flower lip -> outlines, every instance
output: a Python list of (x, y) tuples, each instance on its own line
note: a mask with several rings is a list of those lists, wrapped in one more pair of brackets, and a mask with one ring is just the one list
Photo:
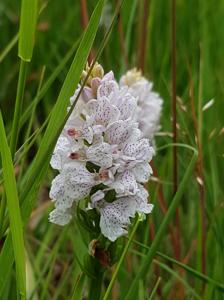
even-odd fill
[(70, 128), (67, 130), (67, 134), (72, 137), (80, 137), (81, 135), (81, 131), (79, 130), (74, 129), (76, 128)]
[(82, 151), (74, 151), (76, 152), (71, 152), (69, 156), (70, 159), (75, 160), (82, 160), (86, 158), (85, 153)]
[(101, 180), (108, 180), (109, 178), (109, 170), (102, 170), (99, 172), (99, 176)]

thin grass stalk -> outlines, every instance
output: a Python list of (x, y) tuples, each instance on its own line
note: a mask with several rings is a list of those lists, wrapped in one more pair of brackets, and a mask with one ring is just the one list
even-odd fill
[(71, 300), (81, 300), (83, 299), (82, 295), (84, 282), (85, 282), (85, 275), (86, 274), (82, 273), (78, 276), (74, 289), (74, 290), (72, 294)]
[(202, 106), (202, 99), (203, 81), (202, 77), (203, 73), (203, 62), (202, 51), (200, 51), (200, 55), (199, 76), (199, 81), (198, 104), (198, 121), (197, 123), (198, 127), (197, 134), (198, 152), (199, 150), (198, 164), (197, 166), (199, 178), (198, 184), (200, 196), (200, 217), (199, 215), (200, 221), (198, 231), (198, 242), (200, 243), (199, 248), (200, 250), (198, 254), (198, 258), (200, 261), (200, 251), (201, 253), (201, 269), (204, 274), (206, 271), (206, 224), (205, 201), (205, 187), (203, 167), (202, 136), (203, 113)]
[(18, 32), (11, 40), (0, 54), (0, 64), (9, 53), (11, 51), (18, 41), (19, 37), (19, 36)]
[[(206, 273), (206, 225), (205, 202), (205, 189), (204, 172), (203, 157), (201, 140), (200, 135), (200, 125), (199, 124), (201, 120), (201, 118), (197, 118), (195, 106), (194, 88), (193, 87), (192, 76), (190, 67), (188, 64), (189, 78), (189, 82), (190, 88), (189, 92), (190, 104), (192, 115), (193, 124), (195, 133), (197, 148), (198, 146), (198, 159), (196, 172), (199, 179), (198, 181), (197, 179), (200, 198), (200, 216), (199, 214), (200, 222), (200, 227), (199, 229), (201, 233), (198, 235), (201, 236), (199, 243), (200, 251), (201, 255), (197, 255), (202, 258), (198, 260), (201, 260), (201, 269), (203, 273)], [(199, 84), (199, 96), (197, 97), (201, 98), (201, 84)]]
[(124, 34), (122, 21), (121, 14), (119, 15), (118, 26), (118, 31), (120, 46), (123, 58), (123, 60), (125, 64), (125, 68), (127, 69), (129, 68), (129, 64), (128, 59), (127, 51), (126, 47)]
[[(177, 110), (176, 87), (176, 0), (172, 0), (171, 19), (171, 32), (172, 52), (171, 56), (172, 70), (172, 122), (173, 142), (174, 144), (177, 143)], [(177, 208), (175, 220), (176, 230), (176, 248), (175, 255), (177, 259), (181, 259), (181, 248), (180, 225), (180, 216), (179, 209)], [(173, 146), (173, 194), (174, 196), (177, 191), (178, 185), (178, 167), (177, 152), (177, 148)]]
[[(161, 183), (159, 182), (157, 183), (158, 189), (158, 194), (157, 192), (158, 198), (158, 202), (160, 206), (162, 213), (165, 215), (168, 209), (167, 210), (167, 205), (165, 200), (164, 197), (163, 187)], [(176, 238), (174, 230), (173, 232), (173, 228), (170, 224), (168, 227), (168, 228), (170, 236), (170, 240), (173, 247), (174, 252), (175, 254), (176, 248)], [(152, 170), (153, 168), (153, 173), (155, 177), (158, 177), (158, 173), (152, 160), (151, 164)]]
[(154, 298), (154, 296), (158, 288), (161, 281), (161, 277), (158, 277), (158, 278), (154, 287), (149, 298), (147, 299), (149, 300), (153, 300)]
[(144, 73), (145, 68), (147, 44), (148, 31), (148, 27), (147, 25), (149, 16), (150, 2), (149, 0), (145, 0), (144, 3), (141, 8), (142, 8), (142, 13), (141, 11), (142, 17), (142, 21), (140, 24), (140, 40), (138, 58), (138, 66)]
[[(24, 141), (25, 141), (30, 138), (29, 137), (31, 132), (36, 110), (37, 101), (35, 101), (32, 110), (30, 119), (28, 125), (25, 135)], [(37, 94), (35, 98), (36, 100), (39, 96), (39, 95), (43, 80), (46, 68), (45, 66), (44, 66), (41, 71), (39, 85), (38, 84)], [(18, 182), (19, 181), (20, 181), (23, 171), (23, 170), (25, 163), (25, 156), (24, 156), (21, 161), (20, 166), (20, 170), (19, 174), (20, 174)], [(24, 148), (24, 153), (27, 153), (30, 145), (28, 144), (26, 144)]]
[[(193, 155), (187, 169), (175, 195), (170, 205), (166, 215), (153, 241), (149, 251), (146, 257), (142, 262), (136, 275), (131, 285), (125, 298), (125, 300), (131, 300), (136, 293), (137, 286), (140, 279), (144, 277), (148, 270), (159, 246), (169, 224), (179, 204), (184, 191), (186, 185), (191, 175), (197, 159), (198, 153), (196, 149), (190, 146), (182, 144), (175, 144), (175, 146), (179, 146), (193, 151)], [(161, 147), (157, 149), (158, 151), (174, 145), (169, 143), (168, 145)]]
[(127, 51), (127, 55), (129, 58), (130, 51), (130, 47), (132, 39), (131, 37), (132, 31), (132, 25), (134, 21), (135, 14), (137, 6), (137, 4), (138, 0), (133, 0), (132, 7), (130, 12), (128, 25), (127, 28), (125, 38), (125, 43)]
[[(81, 24), (83, 29), (85, 29), (88, 25), (89, 21), (89, 17), (88, 12), (87, 4), (86, 0), (80, 0), (80, 4), (81, 18)], [(91, 49), (90, 52), (88, 59), (88, 62), (91, 63), (93, 61), (94, 57), (93, 49)]]

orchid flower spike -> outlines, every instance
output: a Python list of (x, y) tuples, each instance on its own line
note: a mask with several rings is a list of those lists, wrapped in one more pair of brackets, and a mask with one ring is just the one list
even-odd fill
[[(75, 107), (59, 137), (51, 159), (51, 166), (59, 172), (52, 182), (50, 196), (56, 208), (50, 213), (49, 220), (54, 223), (61, 225), (69, 223), (74, 214), (76, 204), (85, 199), (85, 210), (94, 210), (100, 217), (99, 226), (103, 235), (111, 241), (115, 240), (128, 232), (128, 227), (136, 213), (147, 214), (152, 211), (153, 205), (148, 203), (148, 194), (143, 184), (148, 181), (152, 172), (149, 164), (154, 154), (154, 150), (148, 138), (149, 134), (142, 132), (137, 116), (139, 109), (138, 105), (143, 102), (143, 98), (148, 97), (152, 110), (156, 106), (156, 114), (161, 113), (157, 103), (153, 104), (156, 98), (161, 106), (161, 99), (151, 91), (151, 86), (137, 71), (136, 76), (132, 74), (122, 78), (120, 85), (115, 81), (113, 71), (105, 74), (101, 65), (95, 64), (87, 81), (85, 79), (89, 70), (88, 64), (81, 80), (86, 84)], [(151, 117), (150, 137), (158, 124), (153, 123), (153, 117)], [(79, 85), (71, 99), (72, 104), (80, 89)], [(124, 87), (124, 82), (131, 84), (131, 88)]]

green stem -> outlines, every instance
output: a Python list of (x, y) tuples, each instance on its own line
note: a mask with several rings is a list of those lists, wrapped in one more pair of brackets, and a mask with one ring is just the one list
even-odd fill
[[(105, 294), (103, 298), (103, 300), (107, 300), (110, 294), (112, 288), (115, 282), (117, 276), (122, 264), (127, 252), (132, 241), (135, 233), (137, 229), (138, 225), (140, 221), (140, 217), (138, 217), (132, 231), (129, 239), (123, 251), (119, 261), (116, 267), (115, 272), (114, 272), (111, 280)], [(94, 299), (96, 298), (91, 298)]]
[(89, 294), (88, 299), (91, 300), (100, 300), (102, 286), (103, 276), (103, 272), (99, 272), (98, 276), (95, 278), (90, 278), (89, 289)]
[(27, 69), (28, 63), (22, 60), (20, 62), (19, 78), (17, 87), (17, 91), (15, 107), (13, 122), (12, 129), (11, 137), (10, 142), (10, 148), (12, 156), (13, 159), (16, 149), (19, 131), (19, 125), (21, 116), (23, 101), (24, 92), (26, 77), (27, 73)]
[(140, 279), (144, 277), (144, 275), (148, 270), (155, 255), (160, 245), (165, 232), (167, 227), (173, 216), (178, 206), (184, 191), (186, 185), (191, 175), (193, 169), (197, 160), (198, 154), (197, 150), (190, 146), (182, 144), (168, 144), (168, 145), (161, 147), (158, 151), (171, 146), (177, 146), (184, 147), (193, 151), (193, 155), (183, 178), (169, 208), (165, 217), (151, 245), (150, 250), (140, 266), (139, 270), (134, 279), (131, 285), (125, 298), (125, 300), (129, 300), (133, 298), (137, 290), (137, 286)]

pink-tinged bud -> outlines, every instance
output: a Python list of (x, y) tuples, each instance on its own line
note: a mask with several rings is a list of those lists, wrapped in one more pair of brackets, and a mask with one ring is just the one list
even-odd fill
[(92, 99), (94, 98), (94, 96), (92, 92), (92, 89), (89, 87), (85, 86), (83, 89), (82, 94), (83, 99), (86, 103), (87, 102)]
[(101, 82), (101, 79), (98, 77), (94, 78), (93, 78), (91, 82), (92, 93), (96, 98), (97, 92), (97, 90)]

